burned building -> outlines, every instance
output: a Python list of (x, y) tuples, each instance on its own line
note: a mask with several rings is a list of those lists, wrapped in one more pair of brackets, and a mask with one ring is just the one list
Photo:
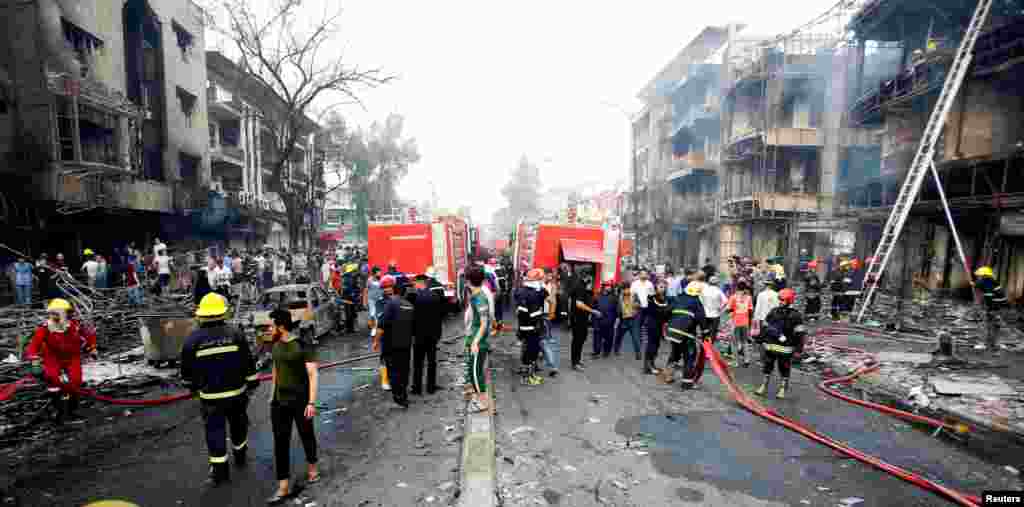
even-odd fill
[[(69, 0), (38, 0), (26, 2), (7, 2), (0, 9), (4, 32), (0, 42), (4, 105), (0, 110), (0, 151), (6, 163), (1, 166), (10, 185), (1, 190), (6, 209), (18, 210), (7, 217), (6, 226), (22, 231), (13, 242), (24, 250), (74, 253), (86, 246), (107, 252), (129, 240), (146, 243), (155, 236), (169, 239), (187, 234), (183, 212), (196, 206), (194, 200), (209, 180), (206, 119), (203, 13), (191, 0), (151, 2), (136, 0), (117, 2)], [(116, 217), (118, 228), (110, 227), (110, 217)]]
[[(848, 222), (856, 236), (856, 254), (862, 258), (874, 254), (885, 221), (892, 209), (976, 4), (972, 2), (937, 1), (933, 2), (875, 0), (867, 3), (848, 24), (855, 37), (847, 82), (846, 126), (871, 130), (877, 140), (873, 146), (842, 150), (836, 197), (836, 216)], [(1024, 168), (1024, 95), (1020, 86), (1024, 69), (1024, 1), (996, 1), (975, 47), (973, 61), (945, 124), (935, 161), (970, 265), (991, 265), (1014, 301), (1024, 295), (1024, 233), (1020, 171)], [(933, 178), (927, 177), (887, 269), (890, 284), (908, 293), (915, 278), (933, 290), (969, 294), (969, 284), (957, 256)]]

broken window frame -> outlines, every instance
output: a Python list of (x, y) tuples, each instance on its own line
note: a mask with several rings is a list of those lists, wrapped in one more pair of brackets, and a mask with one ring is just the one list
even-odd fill
[(195, 36), (176, 21), (172, 19), (172, 28), (176, 35), (177, 44), (181, 52), (183, 61), (189, 64), (195, 45)]
[(81, 78), (87, 77), (90, 70), (93, 66), (95, 58), (102, 53), (104, 46), (104, 41), (95, 35), (81, 27), (62, 17), (61, 22), (63, 38), (68, 48), (75, 53), (77, 59), (81, 65)]

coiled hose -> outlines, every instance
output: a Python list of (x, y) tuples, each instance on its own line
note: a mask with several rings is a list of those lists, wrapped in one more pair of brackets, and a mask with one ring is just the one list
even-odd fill
[(853, 448), (843, 443), (816, 432), (790, 419), (780, 415), (747, 396), (745, 392), (737, 386), (729, 371), (727, 366), (715, 347), (710, 341), (704, 341), (703, 346), (704, 352), (714, 372), (726, 387), (735, 401), (750, 412), (814, 441), (822, 444), (842, 454), (879, 469), (909, 483), (939, 495), (963, 506), (970, 507), (979, 507), (981, 501), (978, 497), (961, 493), (951, 488), (939, 484)]

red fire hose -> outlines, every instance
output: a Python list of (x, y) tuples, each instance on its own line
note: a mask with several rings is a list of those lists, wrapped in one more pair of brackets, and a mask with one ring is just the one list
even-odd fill
[(704, 352), (715, 373), (727, 388), (734, 399), (744, 408), (752, 413), (826, 446), (840, 453), (877, 468), (907, 482), (944, 497), (960, 505), (968, 507), (980, 507), (980, 498), (962, 493), (941, 485), (855, 449), (845, 444), (818, 433), (792, 420), (777, 414), (772, 410), (749, 398), (736, 384), (732, 378), (725, 363), (712, 343), (706, 340), (703, 344)]
[[(187, 392), (151, 399), (126, 399), (116, 398), (100, 394), (91, 389), (80, 389), (78, 394), (83, 395), (110, 404), (122, 406), (158, 406), (172, 403), (190, 398), (191, 394)], [(372, 358), (379, 357), (379, 353), (371, 353), (337, 361), (321, 364), (318, 369), (323, 370), (333, 368), (341, 365)], [(10, 386), (19, 386), (34, 380), (31, 376), (27, 376)], [(272, 375), (268, 373), (259, 374), (258, 380), (262, 382), (271, 379)], [(6, 398), (0, 397), (0, 401)], [(10, 394), (14, 393), (12, 388)]]

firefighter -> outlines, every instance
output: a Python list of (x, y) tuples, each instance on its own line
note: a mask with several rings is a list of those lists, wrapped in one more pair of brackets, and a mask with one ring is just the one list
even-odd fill
[(794, 355), (799, 356), (803, 352), (804, 339), (807, 333), (801, 314), (792, 306), (795, 300), (796, 294), (794, 290), (786, 288), (779, 292), (780, 305), (771, 311), (766, 318), (758, 338), (763, 346), (763, 367), (764, 379), (762, 385), (754, 392), (760, 396), (764, 396), (768, 388), (773, 370), (777, 362), (782, 382), (776, 396), (779, 400), (785, 398), (788, 389), (792, 362)]
[(426, 273), (416, 276), (415, 283), (416, 292), (412, 295), (415, 309), (414, 318), (415, 322), (414, 331), (413, 374), (411, 394), (416, 395), (422, 395), (423, 377), (423, 364), (426, 360), (427, 371), (426, 388), (427, 394), (434, 394), (437, 390), (437, 348), (442, 332), (442, 303), (443, 292), (439, 294), (428, 286), (430, 278)]
[(524, 286), (517, 289), (514, 297), (517, 310), (518, 335), (523, 344), (521, 356), (521, 366), (520, 370), (523, 385), (538, 385), (543, 383), (543, 378), (537, 374), (536, 363), (541, 351), (541, 342), (545, 300), (547, 299), (547, 292), (543, 285), (544, 275), (542, 269), (534, 268), (528, 272)]
[[(83, 349), (94, 359), (98, 358), (95, 332), (72, 317), (73, 308), (66, 300), (57, 298), (50, 301), (47, 308), (48, 320), (37, 328), (25, 352), (26, 358), (32, 361), (34, 373), (46, 383), (48, 394), (56, 408), (55, 417), (59, 425), (67, 418), (74, 419), (79, 399), (79, 392), (82, 382), (81, 356)], [(66, 381), (61, 378), (66, 375)], [(61, 403), (66, 398), (67, 403)]]
[(397, 260), (391, 260), (388, 266), (388, 270), (385, 274), (391, 276), (394, 280), (394, 294), (400, 295), (404, 292), (407, 280), (403, 273), (398, 270)]
[(226, 482), (229, 478), (226, 431), (229, 425), (235, 464), (240, 467), (246, 464), (248, 420), (247, 409), (251, 394), (259, 385), (256, 365), (245, 336), (238, 330), (226, 324), (227, 302), (220, 294), (210, 293), (201, 300), (195, 313), (200, 325), (186, 340), (181, 353), (181, 376), (189, 391), (200, 400), (209, 454), (210, 470), (207, 484), (213, 486)]
[(358, 309), (356, 305), (360, 297), (357, 277), (358, 266), (352, 262), (344, 266), (344, 273), (342, 277), (342, 286), (341, 299), (344, 306), (345, 324), (345, 333), (354, 333)]
[(448, 306), (444, 304), (446, 300), (445, 287), (437, 279), (437, 272), (433, 266), (428, 266), (425, 272), (427, 278), (426, 283), (427, 287), (433, 294), (439, 298), (439, 315), (442, 321), (447, 315)]
[(602, 284), (602, 290), (596, 302), (596, 309), (600, 312), (600, 317), (594, 319), (593, 359), (600, 357), (609, 357), (612, 351), (615, 332), (615, 324), (619, 316), (619, 301), (613, 290), (614, 284), (612, 280), (604, 280)]
[(829, 276), (829, 285), (832, 293), (831, 310), (831, 316), (833, 321), (839, 321), (842, 315), (846, 310), (846, 294), (852, 282), (849, 274), (850, 266), (850, 261), (842, 260), (839, 265)]
[(686, 287), (683, 292), (672, 305), (671, 317), (668, 323), (666, 338), (672, 345), (668, 368), (677, 368), (681, 358), (684, 362), (683, 375), (680, 388), (685, 389), (691, 388), (698, 377), (698, 365), (698, 355), (702, 353), (700, 340), (701, 334), (700, 329), (705, 321), (705, 313), (703, 305), (700, 299), (702, 288), (700, 282), (692, 281)]
[(643, 371), (647, 374), (657, 374), (659, 371), (655, 364), (661, 341), (665, 331), (665, 327), (671, 316), (671, 304), (667, 296), (667, 284), (663, 281), (657, 285), (647, 307), (640, 310), (641, 314), (646, 314), (645, 323), (647, 327), (647, 341), (645, 350)]
[(380, 350), (387, 369), (387, 374), (390, 380), (391, 390), (395, 403), (404, 408), (409, 408), (407, 387), (411, 359), (410, 355), (413, 342), (415, 309), (412, 303), (395, 293), (396, 281), (389, 275), (382, 279), (381, 286), (384, 291), (384, 305), (379, 318), (377, 340), (374, 345), (374, 350)]
[(816, 272), (817, 266), (817, 262), (812, 260), (806, 263), (807, 269), (805, 273), (805, 283), (806, 301), (805, 314), (808, 319), (815, 318), (821, 313), (821, 299), (822, 283)]
[(998, 313), (1007, 303), (1007, 298), (1004, 290), (995, 278), (992, 268), (988, 266), (982, 266), (974, 273), (977, 278), (974, 284), (975, 288), (982, 293), (985, 308), (986, 328), (986, 344), (995, 354), (999, 353), (998, 335), (1000, 318)]

